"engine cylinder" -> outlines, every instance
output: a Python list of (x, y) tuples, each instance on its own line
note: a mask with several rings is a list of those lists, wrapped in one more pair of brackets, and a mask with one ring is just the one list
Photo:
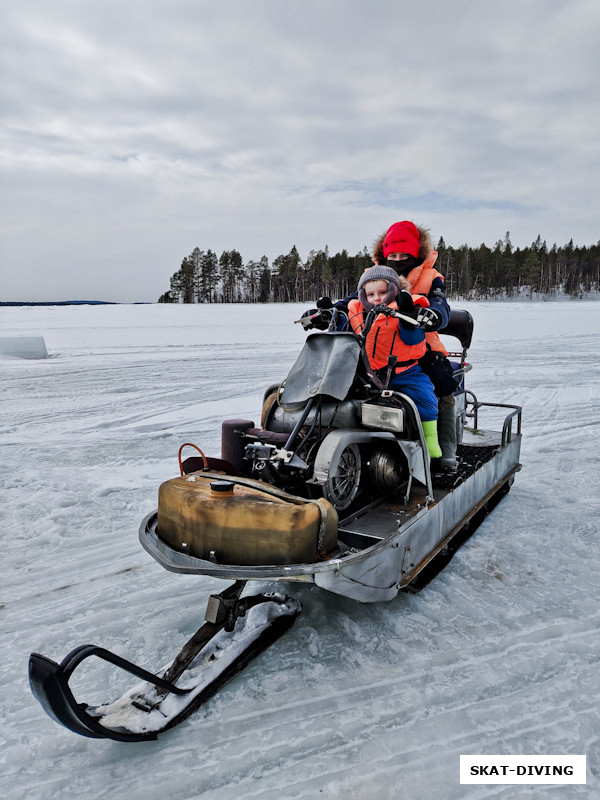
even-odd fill
[[(320, 402), (320, 407), (315, 406), (310, 412), (305, 422), (307, 426), (312, 424), (317, 415), (317, 421), (323, 428), (349, 428), (356, 427), (360, 424), (359, 403), (352, 400), (338, 401), (325, 399)], [(267, 418), (267, 426), (270, 431), (281, 433), (290, 433), (294, 428), (303, 411), (303, 408), (293, 409), (287, 409), (275, 403)]]
[(407, 478), (408, 472), (408, 468), (405, 457), (401, 450), (397, 447), (383, 446), (376, 449), (372, 454), (369, 460), (369, 480), (371, 484), (379, 492), (383, 494), (388, 493), (404, 482)]

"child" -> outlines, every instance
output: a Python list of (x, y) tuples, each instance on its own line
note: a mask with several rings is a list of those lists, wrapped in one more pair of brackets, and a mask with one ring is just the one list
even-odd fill
[[(408, 322), (380, 313), (376, 318), (366, 336), (365, 349), (372, 370), (387, 369), (389, 355), (396, 356), (397, 360), (389, 386), (394, 390), (404, 393), (414, 401), (420, 415), (426, 443), (431, 458), (439, 458), (441, 454), (437, 434), (438, 403), (432, 383), (420, 368), (418, 361), (426, 352), (425, 334), (422, 329)], [(364, 329), (365, 314), (375, 306), (384, 305), (410, 315), (414, 314), (414, 304), (410, 293), (401, 284), (401, 279), (393, 268), (385, 266), (375, 266), (364, 271), (358, 285), (358, 298), (350, 300), (348, 304), (350, 324), (357, 334)]]

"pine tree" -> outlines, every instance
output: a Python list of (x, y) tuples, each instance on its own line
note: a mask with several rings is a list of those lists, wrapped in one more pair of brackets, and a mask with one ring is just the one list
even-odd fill
[(272, 272), (267, 257), (263, 256), (259, 263), (259, 289), (258, 302), (264, 303), (273, 300), (272, 283)]
[(245, 277), (244, 284), (245, 296), (248, 303), (258, 303), (260, 274), (261, 267), (259, 263), (251, 260), (245, 265)]
[(199, 289), (200, 301), (211, 303), (216, 302), (217, 298), (218, 264), (218, 260), (216, 254), (210, 249), (203, 254), (200, 264)]
[(194, 298), (192, 302), (198, 303), (202, 302), (202, 298), (200, 280), (200, 273), (201, 263), (204, 253), (196, 246), (188, 258), (191, 263), (193, 268)]
[(301, 284), (301, 274), (302, 264), (299, 254), (295, 245), (294, 245), (288, 254), (278, 256), (273, 262), (273, 280), (276, 302), (297, 302), (299, 295), (299, 288)]
[(180, 269), (170, 277), (170, 293), (173, 298), (176, 298), (175, 302), (186, 303), (190, 303), (194, 302), (195, 291), (193, 263), (188, 256), (183, 259)]
[(315, 301), (326, 293), (324, 287), (324, 277), (327, 272), (328, 256), (329, 258), (327, 245), (324, 250), (311, 250), (307, 259), (305, 267), (305, 291), (301, 299), (304, 301), (310, 300)]

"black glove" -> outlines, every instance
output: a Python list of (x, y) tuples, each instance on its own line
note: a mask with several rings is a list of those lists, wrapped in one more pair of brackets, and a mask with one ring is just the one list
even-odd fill
[(330, 317), (327, 313), (323, 314), (319, 308), (313, 308), (315, 309), (310, 309), (302, 314), (300, 320), (299, 320), (305, 330), (316, 329), (321, 330), (325, 330), (329, 327)]
[(418, 310), (416, 319), (419, 327), (428, 331), (434, 331), (439, 328), (442, 320), (439, 313), (428, 307), (424, 308), (419, 308)]
[(318, 309), (330, 309), (334, 306), (330, 297), (325, 296), (318, 299), (316, 304)]
[(403, 290), (398, 293), (396, 300), (399, 312), (410, 316), (415, 316), (415, 308), (410, 291)]
[(412, 317), (415, 322), (411, 322), (406, 319), (402, 319), (402, 324), (416, 329), (419, 325), (417, 321), (417, 313), (418, 307), (413, 303), (411, 293), (404, 288), (398, 295), (396, 299), (396, 304), (398, 307), (398, 311), (406, 317)]

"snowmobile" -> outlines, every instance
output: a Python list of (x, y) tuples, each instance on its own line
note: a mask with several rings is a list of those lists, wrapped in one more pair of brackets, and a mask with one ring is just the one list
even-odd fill
[[(209, 597), (204, 623), (168, 666), (155, 674), (95, 644), (77, 647), (59, 664), (38, 652), (30, 655), (29, 672), (31, 690), (51, 718), (82, 736), (128, 741), (153, 739), (181, 722), (292, 626), (302, 607), (297, 600), (277, 591), (241, 597), (248, 581), (309, 584), (363, 603), (390, 601), (401, 591), (418, 592), (440, 571), (498, 501), (508, 492), (520, 467), (521, 407), (481, 401), (464, 385), (471, 366), (466, 360), (474, 328), (470, 313), (453, 309), (448, 325), (439, 333), (457, 338), (461, 349), (450, 354), (458, 386), (454, 394), (458, 465), (453, 473), (433, 475), (418, 411), (410, 397), (388, 388), (396, 361), (391, 356), (387, 369), (372, 371), (365, 353), (365, 337), (379, 308), (368, 313), (362, 334), (344, 331), (344, 311), (333, 308), (315, 312), (329, 321), (329, 329), (310, 333), (286, 379), (265, 391), (260, 427), (252, 420), (224, 420), (220, 458), (207, 456), (201, 451), (183, 460), (184, 443), (179, 452), (180, 475), (160, 485), (157, 508), (142, 521), (139, 532), (140, 544), (167, 570), (234, 581), (223, 592)], [(141, 681), (114, 702), (93, 706), (76, 701), (68, 682), (74, 670), (93, 655), (137, 677)], [(501, 421), (496, 430), (480, 428), (480, 417), (491, 409)], [(315, 320), (310, 314), (297, 321), (309, 329)]]

